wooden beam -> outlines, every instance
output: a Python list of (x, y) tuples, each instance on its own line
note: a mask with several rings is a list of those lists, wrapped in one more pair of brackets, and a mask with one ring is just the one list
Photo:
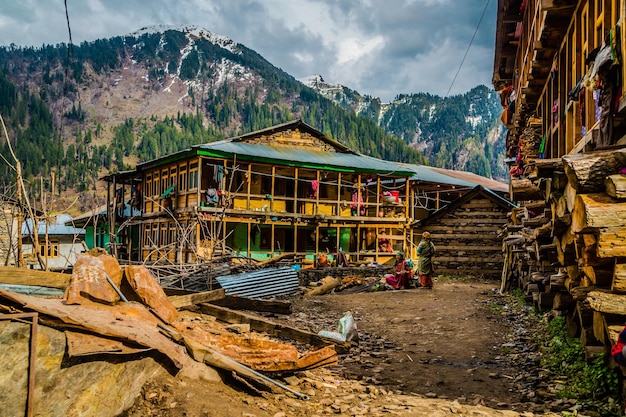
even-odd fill
[(586, 300), (592, 309), (599, 312), (613, 314), (617, 314), (626, 316), (626, 295), (624, 294), (605, 293), (605, 292), (592, 291), (587, 296)]
[(597, 239), (597, 255), (599, 258), (622, 257), (626, 257), (626, 227), (613, 227), (609, 228), (600, 228)]
[(578, 194), (572, 214), (572, 228), (575, 233), (601, 228), (612, 227), (619, 227), (624, 225), (624, 219), (626, 219), (626, 202), (621, 202), (610, 197), (603, 193), (597, 193), (595, 194)]
[(221, 321), (233, 324), (249, 324), (251, 329), (259, 332), (263, 332), (276, 337), (291, 339), (316, 346), (335, 345), (338, 352), (343, 353), (347, 352), (352, 344), (349, 342), (340, 342), (332, 339), (324, 338), (312, 333), (289, 326), (274, 322), (256, 315), (239, 312), (223, 307), (207, 304), (201, 304), (199, 307), (202, 313), (214, 316)]
[(626, 175), (622, 174), (615, 174), (608, 176), (605, 180), (605, 190), (608, 195), (614, 198), (621, 199), (626, 199)]
[(0, 282), (5, 284), (20, 285), (26, 285), (46, 287), (64, 289), (68, 286), (71, 275), (62, 273), (46, 271), (32, 270), (32, 269), (3, 266), (0, 269)]
[(291, 302), (268, 300), (263, 300), (251, 299), (246, 297), (230, 296), (226, 296), (223, 298), (209, 301), (211, 304), (236, 310), (247, 310), (261, 312), (266, 312), (278, 314), (292, 314)]
[(626, 264), (619, 263), (614, 266), (613, 278), (611, 287), (611, 291), (622, 293), (626, 293)]
[(198, 293), (194, 293), (185, 295), (175, 296), (169, 296), (168, 298), (173, 305), (177, 308), (185, 307), (209, 302), (222, 299), (225, 297), (225, 290), (223, 289), (216, 290)]
[(590, 193), (604, 191), (604, 181), (607, 176), (619, 171), (626, 160), (626, 150), (620, 149), (621, 150), (598, 151), (587, 154), (572, 154), (563, 156), (565, 174), (566, 174), (571, 185), (576, 189), (577, 193)]

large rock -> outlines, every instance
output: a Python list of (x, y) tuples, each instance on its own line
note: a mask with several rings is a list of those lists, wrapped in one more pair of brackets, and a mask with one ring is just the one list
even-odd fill
[[(34, 416), (82, 416), (115, 416), (131, 406), (139, 394), (144, 383), (162, 369), (161, 365), (148, 356), (124, 356), (118, 357), (102, 356), (71, 364), (65, 359), (66, 339), (63, 333), (48, 327), (39, 325), (37, 334), (35, 376)], [(10, 321), (0, 321), (0, 346), (3, 358), (0, 362), (0, 416), (23, 416), (26, 405), (28, 380), (28, 372), (30, 337), (30, 324)]]

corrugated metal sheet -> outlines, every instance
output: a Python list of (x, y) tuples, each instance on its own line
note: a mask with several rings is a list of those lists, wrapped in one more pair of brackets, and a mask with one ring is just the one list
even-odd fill
[[(37, 222), (38, 232), (41, 236), (46, 234), (50, 235), (84, 235), (86, 230), (65, 225), (70, 222), (71, 222), (72, 218), (70, 215), (62, 214), (57, 216), (53, 223), (49, 223), (46, 230), (46, 220)], [(32, 219), (27, 219), (22, 225), (22, 235), (28, 235), (34, 230)]]
[(270, 146), (266, 144), (255, 144), (240, 142), (227, 141), (222, 141), (199, 145), (195, 148), (211, 152), (217, 152), (228, 157), (236, 155), (238, 159), (263, 162), (268, 160), (281, 161), (286, 165), (301, 166), (324, 169), (336, 169), (347, 170), (351, 172), (372, 172), (391, 175), (410, 175), (414, 172), (408, 167), (404, 167), (390, 162), (367, 156), (354, 153), (334, 152), (328, 152), (295, 147), (281, 146)]
[(235, 295), (250, 298), (269, 298), (284, 295), (292, 295), (296, 293), (299, 287), (299, 283), (297, 271), (290, 267), (280, 267), (278, 268), (266, 268), (255, 271), (239, 274), (216, 277), (216, 279), (227, 295)]
[(8, 284), (0, 283), (0, 289), (2, 289), (13, 292), (18, 293), (36, 296), (56, 296), (60, 297), (64, 294), (64, 290), (62, 289), (48, 287), (27, 285), (12, 284)]
[(428, 167), (430, 170), (444, 174), (462, 180), (471, 182), (477, 185), (481, 185), (484, 189), (489, 189), (496, 192), (501, 192), (508, 193), (509, 191), (509, 185), (489, 178), (484, 177), (474, 173), (463, 171), (444, 169), (445, 168)]
[(417, 165), (398, 163), (398, 165), (410, 170), (413, 174), (409, 181), (419, 181), (436, 183), (467, 187), (474, 188), (477, 184), (437, 172), (424, 165)]

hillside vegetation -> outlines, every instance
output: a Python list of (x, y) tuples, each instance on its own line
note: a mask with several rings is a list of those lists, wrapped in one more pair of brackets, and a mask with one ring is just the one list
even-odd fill
[[(298, 118), (362, 154), (394, 161), (432, 164), (452, 168), (467, 169), (488, 176), (492, 174), (497, 151), (497, 140), (488, 141), (490, 121), (475, 123), (470, 137), (465, 128), (484, 116), (485, 97), (494, 94), (482, 86), (452, 101), (421, 94), (400, 97), (385, 107), (370, 99), (369, 111), (356, 111), (344, 102), (329, 98), (274, 66), (257, 53), (231, 40), (196, 27), (172, 29), (143, 29), (133, 34), (74, 45), (45, 45), (39, 48), (0, 47), (0, 111), (6, 123), (13, 148), (23, 167), (24, 176), (32, 185), (37, 177), (44, 184), (33, 185), (34, 190), (54, 187), (54, 191), (95, 191), (98, 178), (107, 173), (132, 168), (138, 162), (152, 159), (198, 144), (226, 138), (261, 129)], [(13, 180), (13, 171), (4, 163), (0, 169), (7, 184)], [(9, 145), (2, 136), (0, 153), (10, 161)], [(475, 116), (465, 116), (464, 109), (476, 112)]]

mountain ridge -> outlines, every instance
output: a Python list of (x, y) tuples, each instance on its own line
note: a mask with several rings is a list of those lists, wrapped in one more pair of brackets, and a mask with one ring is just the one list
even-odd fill
[[(194, 25), (180, 27), (164, 26), (145, 27), (126, 35), (71, 46), (69, 61), (65, 44), (38, 48), (0, 47), (0, 99), (5, 99), (0, 111), (10, 118), (9, 129), (27, 166), (26, 175), (44, 176), (57, 171), (57, 187), (93, 188), (98, 175), (128, 168), (139, 161), (177, 151), (183, 147), (249, 132), (298, 118), (356, 151), (367, 155), (400, 162), (426, 163), (417, 146), (429, 150), (427, 141), (415, 141), (416, 133), (401, 129), (397, 121), (407, 109), (400, 106), (400, 101), (388, 105), (343, 86), (337, 90), (334, 97), (328, 98), (271, 64), (256, 52), (226, 37)], [(39, 139), (33, 138), (30, 124), (35, 118), (41, 131)], [(32, 117), (31, 110), (39, 106), (47, 108), (49, 114)], [(8, 155), (6, 144), (0, 150), (4, 155)], [(360, 102), (356, 112), (351, 106)], [(33, 162), (40, 157), (43, 164)]]

